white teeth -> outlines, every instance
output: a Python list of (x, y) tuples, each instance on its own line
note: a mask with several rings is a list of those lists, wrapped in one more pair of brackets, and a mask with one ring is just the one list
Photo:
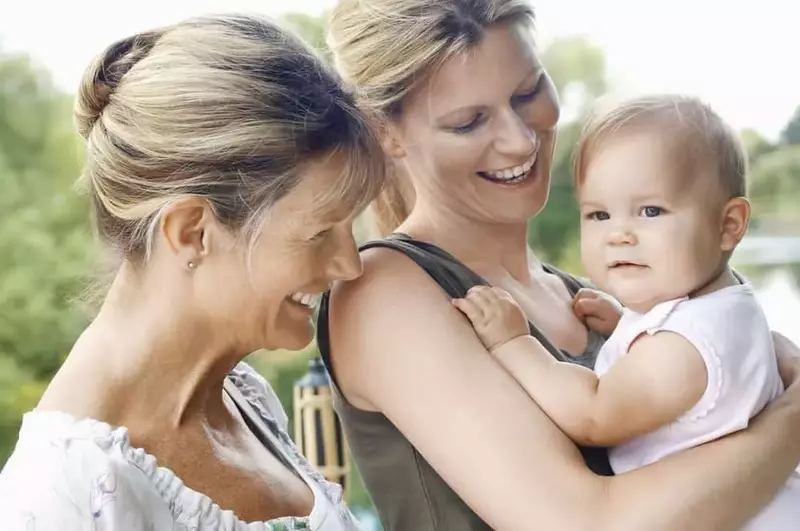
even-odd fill
[(493, 179), (508, 182), (520, 181), (525, 178), (535, 162), (538, 154), (538, 151), (532, 155), (531, 158), (522, 165), (519, 165), (512, 168), (501, 170), (483, 172)]
[(533, 164), (533, 161), (529, 160), (523, 166), (523, 172), (525, 172), (529, 171)]
[(310, 294), (297, 292), (291, 295), (291, 299), (296, 302), (308, 307), (311, 308), (315, 307), (319, 301), (321, 296), (318, 294)]

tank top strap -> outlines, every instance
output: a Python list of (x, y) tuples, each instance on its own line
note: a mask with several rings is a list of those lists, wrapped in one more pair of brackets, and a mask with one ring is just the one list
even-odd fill
[[(387, 248), (404, 254), (423, 270), (452, 298), (459, 298), (464, 297), (469, 289), (477, 285), (488, 285), (488, 282), (472, 271), (451, 255), (439, 247), (429, 243), (414, 239), (407, 235), (399, 233), (394, 233), (384, 238), (369, 241), (359, 247), (359, 253), (374, 248)], [(321, 356), (328, 372), (335, 391), (338, 391), (336, 378), (332, 370), (329, 349), (329, 292), (325, 292), (321, 298), (317, 321), (317, 341)]]
[[(478, 285), (489, 285), (491, 284), (446, 251), (433, 244), (412, 238), (402, 233), (393, 233), (385, 238), (370, 241), (362, 245), (359, 250), (363, 251), (374, 248), (386, 248), (401, 252), (427, 273), (431, 279), (445, 291), (450, 298), (463, 298), (469, 289)], [(318, 346), (323, 360), (335, 385), (336, 379), (332, 373), (329, 355), (329, 339), (328, 320), (329, 294), (325, 293), (320, 303), (317, 328)], [(559, 361), (567, 361), (567, 355), (556, 347), (534, 324), (529, 322), (529, 329), (532, 336), (539, 340), (546, 349)], [(572, 281), (567, 286), (570, 291), (579, 289), (580, 285), (566, 273), (554, 272), (561, 278)]]
[(437, 246), (430, 243), (414, 239), (407, 235), (399, 233), (395, 233), (383, 239), (371, 241), (361, 246), (361, 251), (373, 248), (387, 248), (401, 252), (421, 268), (452, 298), (459, 298), (464, 297), (469, 289), (478, 285), (490, 285), (487, 281), (470, 269), (449, 253)]

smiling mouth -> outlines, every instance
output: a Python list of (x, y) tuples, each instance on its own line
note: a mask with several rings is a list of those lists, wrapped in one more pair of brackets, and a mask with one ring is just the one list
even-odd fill
[(297, 292), (288, 297), (291, 302), (298, 305), (308, 309), (312, 310), (318, 306), (321, 298), (321, 293), (312, 294), (308, 293)]
[(536, 151), (522, 164), (508, 168), (494, 171), (480, 171), (476, 172), (479, 177), (494, 183), (504, 184), (508, 185), (512, 184), (516, 184), (526, 180), (528, 176), (535, 173), (536, 165), (538, 161), (538, 145)]

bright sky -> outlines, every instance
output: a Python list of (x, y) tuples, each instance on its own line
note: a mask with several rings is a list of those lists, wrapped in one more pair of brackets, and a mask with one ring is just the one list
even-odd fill
[[(613, 90), (626, 94), (671, 91), (690, 93), (705, 99), (737, 128), (754, 127), (769, 138), (775, 138), (800, 102), (800, 77), (797, 66), (800, 47), (794, 33), (800, 20), (800, 2), (793, 0), (761, 0), (757, 2), (732, 2), (728, 0), (672, 0), (668, 2), (645, 2), (628, 0), (532, 0), (537, 9), (540, 40), (545, 44), (554, 37), (584, 33), (605, 50)], [(199, 0), (188, 1), (152, 0), (118, 3), (107, 0), (71, 0), (64, 2), (45, 0), (11, 0), (0, 7), (0, 45), (7, 50), (24, 50), (49, 69), (58, 83), (68, 90), (74, 90), (85, 66), (93, 56), (113, 41), (131, 33), (198, 14), (226, 11), (245, 11), (276, 15), (290, 10), (315, 14), (335, 4), (335, 0)]]

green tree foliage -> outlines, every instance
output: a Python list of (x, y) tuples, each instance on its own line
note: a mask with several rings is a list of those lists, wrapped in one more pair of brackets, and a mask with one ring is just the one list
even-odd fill
[(767, 233), (800, 236), (800, 211), (797, 206), (800, 201), (800, 108), (799, 106), (784, 128), (777, 143), (772, 144), (756, 133), (746, 130), (742, 132), (743, 143), (748, 152), (750, 165), (749, 180), (749, 194), (753, 207), (753, 229)]
[(537, 251), (541, 259), (554, 263), (560, 263), (564, 260), (567, 249), (574, 245), (579, 226), (579, 213), (574, 191), (572, 165), (574, 146), (579, 134), (579, 123), (568, 123), (560, 126), (551, 171), (551, 185), (547, 205), (541, 213), (529, 221), (528, 241), (530, 246)]
[(330, 53), (326, 43), (325, 32), (327, 18), (327, 14), (323, 14), (319, 16), (315, 16), (299, 13), (288, 13), (281, 18), (286, 23), (310, 45), (321, 53), (326, 59), (330, 59)]
[(768, 226), (770, 231), (800, 235), (800, 214), (797, 207), (800, 202), (800, 144), (781, 146), (757, 159), (751, 167), (750, 197), (753, 204), (753, 214), (757, 223), (763, 226)]
[(758, 132), (749, 128), (745, 128), (740, 133), (742, 144), (747, 154), (749, 163), (752, 167), (753, 163), (763, 155), (773, 150), (776, 147), (773, 145)]
[(0, 55), (0, 188), (4, 191), (0, 196), (0, 374), (0, 463), (4, 461), (15, 441), (21, 414), (33, 406), (85, 323), (85, 317), (70, 301), (78, 292), (91, 262), (92, 248), (87, 221), (85, 199), (76, 194), (73, 184), (79, 171), (79, 145), (70, 121), (71, 99), (54, 88), (47, 75), (34, 67), (25, 56)]
[(794, 114), (785, 127), (781, 134), (781, 143), (787, 145), (796, 145), (800, 144), (800, 106), (798, 106)]
[(577, 90), (582, 99), (578, 106), (583, 108), (598, 97), (603, 95), (607, 89), (607, 82), (606, 61), (603, 51), (584, 36), (570, 36), (556, 39), (549, 44), (544, 50), (541, 58), (562, 100), (571, 90)]
[[(564, 266), (573, 271), (578, 267), (573, 256), (567, 257), (568, 251), (575, 247), (579, 223), (579, 214), (574, 193), (572, 166), (575, 146), (580, 130), (580, 121), (559, 124), (558, 138), (551, 171), (551, 190), (546, 208), (529, 222), (529, 244), (540, 254), (542, 259)], [(553, 81), (561, 100), (570, 100), (571, 104), (579, 118), (594, 100), (605, 93), (607, 88), (605, 59), (602, 50), (583, 37), (565, 37), (553, 41), (542, 53), (542, 61)]]

